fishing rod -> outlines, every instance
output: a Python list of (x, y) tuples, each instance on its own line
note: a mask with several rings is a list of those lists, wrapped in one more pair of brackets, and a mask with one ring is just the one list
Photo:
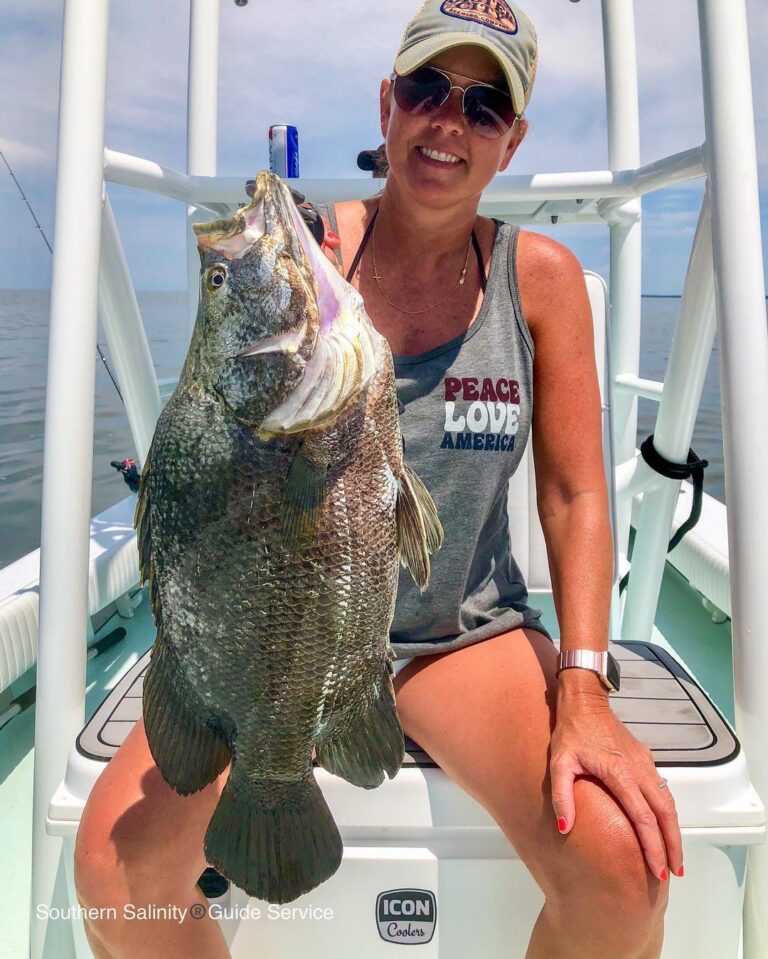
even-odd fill
[[(0, 150), (0, 156), (3, 160), (31, 215), (50, 253), (53, 254), (52, 248), (41, 225), (38, 220), (24, 192), (11, 167), (2, 150)], [(126, 405), (116, 380), (106, 359), (97, 341), (96, 346), (99, 355), (116, 390), (121, 402)]]

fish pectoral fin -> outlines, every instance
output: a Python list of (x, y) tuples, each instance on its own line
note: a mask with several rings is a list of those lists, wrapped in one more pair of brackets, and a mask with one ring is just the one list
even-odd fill
[(430, 569), (429, 553), (434, 553), (442, 546), (444, 535), (433, 499), (421, 480), (408, 466), (404, 466), (404, 470), (398, 481), (399, 486), (396, 510), (397, 540), (398, 554), (402, 565), (409, 569), (414, 580), (421, 592), (425, 591), (429, 583)]
[(282, 531), (286, 545), (290, 548), (299, 549), (308, 547), (313, 541), (322, 506), (327, 494), (327, 464), (315, 463), (305, 453), (302, 446), (295, 454), (288, 473), (283, 491), (283, 526)]

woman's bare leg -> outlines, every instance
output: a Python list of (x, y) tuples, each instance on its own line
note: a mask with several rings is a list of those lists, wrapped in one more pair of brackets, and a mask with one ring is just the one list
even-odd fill
[[(195, 919), (190, 913), (191, 906), (207, 906), (207, 899), (196, 884), (207, 865), (203, 855), (203, 838), (229, 773), (229, 766), (215, 781), (193, 796), (179, 796), (162, 778), (149, 751), (142, 718), (135, 725), (93, 787), (82, 816), (75, 847), (75, 880), (78, 900), (83, 907), (104, 909), (103, 918), (85, 921), (86, 935), (96, 959), (191, 959), (229, 959), (230, 954), (218, 921), (207, 915)], [(127, 903), (134, 907), (165, 907), (167, 918), (124, 918)], [(115, 909), (118, 918), (109, 918), (108, 907)]]
[(658, 959), (663, 939), (663, 919), (668, 899), (668, 882), (660, 882), (647, 866), (635, 828), (609, 790), (593, 776), (578, 777), (574, 786), (576, 822), (565, 838), (557, 830), (550, 789), (549, 747), (556, 711), (556, 648), (536, 630), (518, 629), (458, 650), (413, 659), (394, 678), (398, 709), (405, 733), (418, 742), (449, 776), (486, 808), (499, 824), (544, 893), (547, 900), (533, 932), (525, 959)]
[[(217, 922), (208, 917), (203, 920), (208, 925), (215, 924), (218, 930), (209, 931), (204, 929), (203, 936), (195, 936), (191, 947), (186, 928), (182, 938), (171, 933), (162, 940), (160, 947), (166, 950), (164, 954), (172, 957), (182, 954), (182, 950), (187, 949), (186, 956), (211, 956), (215, 959), (229, 959), (230, 954)], [(95, 959), (119, 959), (132, 954), (121, 946), (114, 952), (109, 950), (97, 931), (97, 924), (85, 920), (84, 925), (85, 935)], [(199, 909), (207, 909), (208, 901), (200, 888), (195, 885), (194, 894), (189, 901)], [(162, 954), (148, 950), (140, 943), (138, 947), (142, 950), (141, 956), (147, 955), (151, 956)], [(189, 950), (196, 946), (202, 950), (198, 953)]]
[[(450, 777), (489, 810), (515, 847), (547, 898), (533, 932), (526, 959), (657, 959), (661, 949), (668, 884), (659, 882), (647, 867), (634, 828), (613, 796), (593, 777), (580, 777), (574, 785), (578, 819), (567, 838), (557, 833), (549, 790), (548, 749), (555, 712), (555, 648), (535, 630), (517, 630), (451, 653), (417, 658), (394, 677), (398, 708), (405, 732), (419, 742)], [(87, 933), (97, 959), (200, 957), (206, 959), (229, 959), (228, 948), (218, 923), (209, 917), (194, 919), (182, 909), (207, 902), (195, 884), (205, 868), (203, 837), (230, 770), (194, 796), (180, 797), (164, 782), (153, 762), (140, 719), (95, 785), (84, 810), (76, 843), (75, 874), (78, 898), (83, 906), (115, 906), (119, 918), (88, 921)], [(125, 904), (177, 907), (183, 921), (120, 919)]]

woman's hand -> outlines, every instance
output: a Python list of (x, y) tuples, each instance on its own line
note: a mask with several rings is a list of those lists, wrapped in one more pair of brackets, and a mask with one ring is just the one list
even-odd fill
[(659, 789), (660, 779), (650, 750), (633, 736), (613, 713), (606, 696), (585, 693), (569, 700), (567, 708), (558, 710), (556, 723), (551, 742), (550, 774), (553, 805), (559, 826), (561, 817), (567, 821), (562, 833), (569, 833), (576, 816), (573, 785), (576, 775), (592, 775), (603, 781), (619, 801), (636, 828), (651, 871), (660, 879), (667, 879), (666, 868), (668, 862), (676, 875), (682, 875), (683, 855), (682, 840), (674, 801), (669, 788)]
[(327, 223), (321, 248), (327, 257), (337, 268), (341, 272), (338, 262), (335, 255), (335, 251), (339, 249), (341, 245), (340, 237), (334, 232), (328, 229)]

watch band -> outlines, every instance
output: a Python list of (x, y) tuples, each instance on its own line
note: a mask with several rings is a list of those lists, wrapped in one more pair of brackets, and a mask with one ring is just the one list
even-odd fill
[(615, 673), (617, 682), (612, 682), (609, 676), (609, 651), (598, 652), (589, 649), (566, 650), (559, 653), (557, 671), (558, 675), (562, 669), (575, 667), (588, 669), (597, 673), (602, 683), (610, 692), (618, 691), (618, 666), (613, 660), (610, 664), (611, 672)]

